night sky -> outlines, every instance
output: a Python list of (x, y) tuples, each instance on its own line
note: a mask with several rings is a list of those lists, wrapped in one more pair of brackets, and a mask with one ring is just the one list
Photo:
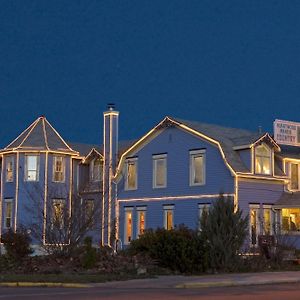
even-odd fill
[(165, 115), (227, 126), (256, 130), (260, 124), (267, 131), (271, 130), (275, 118), (300, 121), (300, 1), (253, 1), (174, 0), (100, 1), (52, 0), (46, 1), (36, 0), (0, 0), (0, 100), (1, 106), (0, 129), (0, 147), (4, 147), (40, 115), (44, 115), (66, 140), (75, 142), (102, 143), (102, 114), (108, 102), (114, 102), (120, 113), (120, 139), (130, 139), (140, 137), (160, 121)]

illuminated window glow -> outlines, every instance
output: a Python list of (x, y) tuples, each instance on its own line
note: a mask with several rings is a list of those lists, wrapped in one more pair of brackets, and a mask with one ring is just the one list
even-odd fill
[(146, 207), (138, 207), (137, 210), (137, 236), (141, 235), (144, 233), (146, 226), (145, 228), (146, 216)]
[(64, 225), (65, 209), (65, 200), (63, 199), (53, 199), (52, 214), (52, 228), (61, 229), (62, 229)]
[(132, 225), (133, 219), (133, 213), (132, 209), (125, 209), (125, 222), (124, 226), (125, 230), (124, 242), (125, 244), (129, 244), (132, 240), (133, 236), (133, 223)]
[(290, 163), (290, 189), (293, 190), (299, 190), (299, 170), (300, 164), (294, 163)]
[(102, 160), (99, 158), (98, 158), (91, 161), (90, 168), (90, 177), (91, 181), (102, 181), (103, 179), (103, 169)]
[(290, 209), (282, 209), (282, 228), (284, 231), (299, 232), (300, 230), (300, 208), (292, 208)]
[(198, 217), (199, 229), (201, 229), (201, 221), (204, 213), (208, 214), (209, 213), (210, 205), (211, 204), (198, 204)]
[(174, 228), (174, 205), (166, 205), (168, 206), (164, 206), (164, 227), (166, 230), (170, 230)]
[(271, 174), (272, 166), (271, 160), (272, 156), (272, 152), (271, 149), (264, 144), (261, 144), (255, 148), (255, 172), (258, 174), (266, 174), (270, 175)]

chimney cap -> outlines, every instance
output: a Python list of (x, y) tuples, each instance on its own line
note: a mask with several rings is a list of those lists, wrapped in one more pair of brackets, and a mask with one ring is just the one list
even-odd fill
[(111, 111), (115, 110), (115, 104), (113, 103), (109, 103), (107, 104), (107, 108), (110, 112)]

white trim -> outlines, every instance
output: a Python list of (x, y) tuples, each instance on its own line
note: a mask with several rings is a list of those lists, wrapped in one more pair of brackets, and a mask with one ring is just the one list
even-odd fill
[(146, 228), (146, 221), (147, 207), (145, 206), (143, 207), (138, 207), (136, 208), (137, 212), (137, 222), (136, 227), (137, 227), (136, 231), (136, 235), (138, 238), (141, 234), (140, 229), (140, 225), (141, 215), (144, 214), (144, 231)]
[[(269, 147), (269, 146), (264, 143), (261, 144), (255, 147), (254, 154), (255, 155), (254, 160), (254, 168), (255, 174), (268, 175), (272, 176), (273, 175), (274, 175), (273, 169), (274, 167), (273, 153), (273, 149)], [(269, 173), (259, 172), (258, 171), (256, 168), (256, 160), (258, 156), (257, 153), (257, 148), (259, 148), (262, 147), (269, 151), (269, 156), (261, 156), (261, 155), (258, 157), (269, 158), (269, 162), (270, 166), (269, 166), (270, 168)]]
[[(175, 205), (163, 205), (163, 218), (164, 218), (163, 220), (164, 228), (167, 230), (173, 229), (174, 227), (174, 215)], [(172, 220), (171, 228), (168, 228), (168, 213), (171, 213), (172, 217), (172, 218), (171, 222)]]
[[(59, 183), (63, 183), (65, 182), (66, 172), (66, 157), (62, 155), (55, 155), (53, 156), (52, 169), (52, 182)], [(56, 171), (58, 173), (56, 170), (56, 164), (58, 160), (58, 158), (60, 158), (62, 163), (62, 180), (55, 180), (55, 175)], [(71, 177), (71, 174), (70, 175)]]
[[(24, 181), (29, 182), (38, 182), (39, 180), (40, 159), (40, 155), (39, 154), (35, 154), (29, 153), (27, 155), (26, 153), (24, 157), (25, 159), (24, 178)], [(35, 180), (32, 180), (28, 179), (28, 160), (27, 160), (29, 156), (36, 157), (36, 169), (30, 171), (34, 171), (36, 172), (36, 176)]]
[[(172, 196), (152, 197), (148, 197), (134, 198), (122, 199), (118, 199), (119, 202), (126, 202), (143, 201), (147, 202), (149, 201), (153, 201), (172, 200), (193, 199), (213, 198), (217, 198), (221, 195), (219, 194), (199, 194), (197, 195), (188, 195), (176, 196)], [(222, 195), (226, 197), (231, 196), (235, 196), (235, 194), (234, 193), (230, 194), (231, 193), (227, 194), (224, 194)]]
[[(5, 199), (4, 200), (4, 219), (3, 217), (4, 221), (3, 228), (6, 229), (13, 229), (13, 222), (14, 208), (15, 210), (13, 203), (13, 198), (7, 198)], [(10, 203), (11, 205), (11, 212), (10, 223), (10, 227), (8, 227), (6, 226), (7, 212), (7, 207), (6, 203), (7, 204)]]

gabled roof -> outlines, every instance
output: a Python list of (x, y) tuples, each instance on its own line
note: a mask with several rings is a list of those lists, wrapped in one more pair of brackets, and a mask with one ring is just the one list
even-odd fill
[(73, 150), (64, 140), (59, 134), (52, 126), (43, 115), (36, 120), (26, 129), (13, 141), (1, 151), (23, 150), (24, 151), (51, 151), (64, 152), (75, 155), (79, 154), (78, 152)]

